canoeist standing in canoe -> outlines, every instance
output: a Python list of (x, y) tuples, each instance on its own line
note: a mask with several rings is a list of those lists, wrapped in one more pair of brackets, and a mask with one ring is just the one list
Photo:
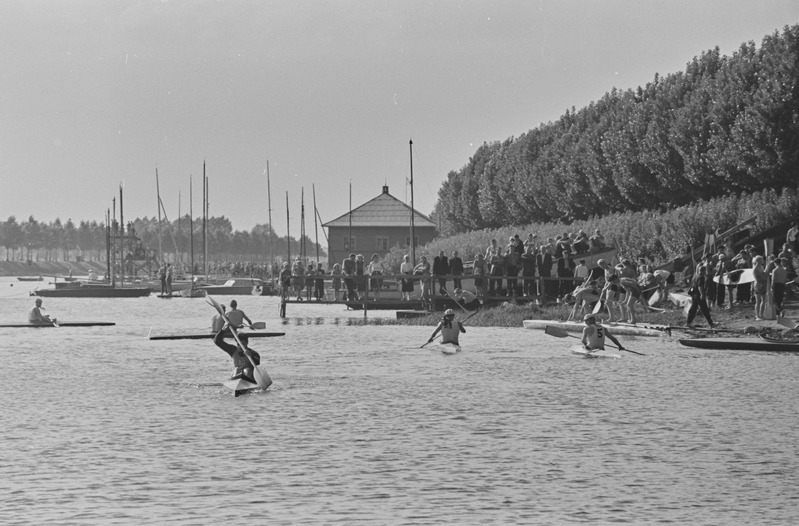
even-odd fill
[(461, 332), (466, 333), (465, 329), (460, 321), (453, 323), (455, 314), (452, 309), (447, 309), (442, 319), (429, 339), (427, 343), (432, 343), (433, 340), (440, 331), (442, 335), (442, 343), (446, 344), (449, 343), (459, 345), (458, 339)]
[(584, 320), (587, 326), (583, 329), (582, 342), (583, 346), (589, 350), (604, 350), (605, 338), (607, 337), (617, 345), (620, 350), (625, 350), (622, 344), (604, 327), (596, 323), (596, 316), (591, 313), (585, 315)]
[(243, 337), (239, 338), (244, 347), (243, 349), (237, 345), (230, 344), (224, 341), (224, 337), (229, 334), (229, 329), (226, 324), (214, 337), (214, 344), (223, 350), (233, 359), (234, 365), (234, 370), (230, 380), (241, 378), (252, 383), (257, 383), (253, 374), (253, 364), (260, 365), (260, 355), (255, 351), (249, 348), (247, 338)]
[(28, 313), (28, 321), (33, 324), (39, 324), (54, 325), (58, 321), (54, 318), (52, 318), (48, 315), (44, 314), (41, 312), (44, 308), (42, 306), (43, 301), (40, 297), (35, 300), (35, 305)]

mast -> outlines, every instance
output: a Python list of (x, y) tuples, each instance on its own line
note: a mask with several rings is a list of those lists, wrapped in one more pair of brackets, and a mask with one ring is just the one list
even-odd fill
[(314, 210), (314, 224), (315, 232), (316, 254), (316, 262), (318, 266), (319, 260), (319, 247), (318, 228), (317, 215), (318, 213), (316, 205), (315, 192), (315, 185), (312, 185), (313, 202)]
[(124, 267), (125, 263), (124, 254), (124, 243), (125, 239), (124, 234), (125, 231), (123, 215), (123, 191), (121, 183), (119, 189), (120, 217), (120, 245), (119, 249), (120, 271), (120, 286), (124, 286)]
[(354, 252), (352, 245), (352, 193), (351, 188), (352, 190), (351, 179), (349, 185), (349, 210), (348, 217), (349, 223), (348, 244), (349, 254)]
[(414, 210), (413, 177), (413, 164), (412, 147), (413, 143), (411, 138), (409, 142), (410, 154), (410, 192), (411, 200), (410, 223), (410, 235), (411, 257), (411, 262), (415, 267), (415, 237)]
[(306, 245), (305, 240), (306, 236), (305, 231), (305, 222), (304, 199), (304, 187), (302, 187), (301, 192), (301, 223), (300, 242), (300, 246), (301, 256), (305, 264), (307, 257)]
[(268, 201), (268, 233), (269, 239), (268, 244), (269, 252), (269, 265), (268, 267), (270, 275), (270, 284), (274, 284), (273, 280), (275, 271), (274, 267), (273, 248), (272, 244), (273, 240), (272, 232), (271, 201), (271, 189), (269, 171), (269, 162), (267, 159), (267, 179)]
[(207, 203), (208, 195), (208, 183), (206, 173), (206, 164), (204, 160), (203, 165), (203, 274), (207, 280), (207, 213), (208, 207)]
[(290, 228), (289, 205), (289, 201), (288, 192), (286, 192), (286, 208), (287, 230), (287, 242), (288, 262), (291, 267), (291, 255), (290, 232)]
[(181, 264), (181, 270), (184, 264), (183, 255), (181, 249), (181, 236), (182, 232), (181, 227), (181, 193), (179, 189), (178, 217), (178, 225), (177, 223), (178, 234), (176, 243), (177, 257), (177, 262)]
[(191, 255), (190, 253), (191, 274), (193, 277), (194, 273), (194, 247), (193, 224), (193, 198), (192, 181), (192, 177), (190, 174), (190, 209), (189, 213), (190, 217), (190, 247)]
[(111, 259), (113, 259), (113, 263), (111, 266), (111, 273), (109, 274), (109, 278), (111, 281), (112, 286), (115, 286), (116, 262), (116, 239), (118, 227), (116, 223), (116, 198), (112, 198), (112, 210), (113, 208), (112, 222), (111, 241), (113, 245), (110, 252)]
[(161, 219), (161, 208), (160, 189), (158, 173), (157, 167), (156, 169), (157, 198), (158, 220), (158, 235), (159, 257), (159, 265), (163, 264), (162, 240)]
[(111, 244), (111, 213), (110, 209), (107, 209), (106, 220), (106, 253), (107, 269), (107, 273), (109, 280), (113, 280), (111, 257), (110, 242)]

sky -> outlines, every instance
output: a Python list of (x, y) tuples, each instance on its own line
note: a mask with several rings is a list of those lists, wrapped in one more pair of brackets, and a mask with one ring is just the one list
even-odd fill
[(209, 215), (227, 217), (238, 231), (269, 223), (269, 187), (271, 191), (271, 224), (280, 235), (300, 233), (302, 193), (305, 206), (305, 232), (314, 240), (314, 199), (321, 221), (331, 221), (353, 208), (379, 195), (384, 184), (396, 198), (410, 203), (411, 152), (414, 208), (429, 215), (446, 175), (463, 167), (481, 144), (517, 136), (560, 117), (570, 107), (582, 108), (612, 89), (637, 88), (659, 75), (680, 72), (693, 57), (716, 46), (727, 56), (748, 40), (759, 44), (764, 36), (799, 22), (799, 3), (794, 0), (621, 1), (509, 0), (452, 1), (404, 0), (237, 0), (2, 0), (0, 12), (0, 219), (54, 221), (102, 220), (123, 185), (125, 218), (158, 217), (156, 175), (167, 218), (189, 213), (191, 187), (193, 216), (201, 216), (203, 162), (209, 179)]

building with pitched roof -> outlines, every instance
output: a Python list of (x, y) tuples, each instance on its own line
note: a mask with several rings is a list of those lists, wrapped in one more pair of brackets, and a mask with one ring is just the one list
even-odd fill
[(329, 266), (340, 262), (352, 253), (362, 253), (367, 262), (375, 252), (382, 258), (393, 247), (410, 248), (410, 232), (411, 212), (414, 219), (415, 246), (423, 245), (431, 241), (436, 235), (436, 226), (429, 217), (416, 211), (390, 194), (387, 186), (383, 186), (381, 194), (337, 218), (322, 225), (328, 229), (328, 251)]

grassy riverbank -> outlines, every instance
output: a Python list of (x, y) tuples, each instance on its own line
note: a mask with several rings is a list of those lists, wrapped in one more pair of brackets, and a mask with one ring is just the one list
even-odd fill
[(75, 262), (53, 261), (0, 261), (0, 276), (8, 277), (11, 276), (67, 276), (71, 271), (74, 276), (85, 276), (92, 270), (100, 274), (105, 273), (106, 269), (105, 264), (100, 262)]

